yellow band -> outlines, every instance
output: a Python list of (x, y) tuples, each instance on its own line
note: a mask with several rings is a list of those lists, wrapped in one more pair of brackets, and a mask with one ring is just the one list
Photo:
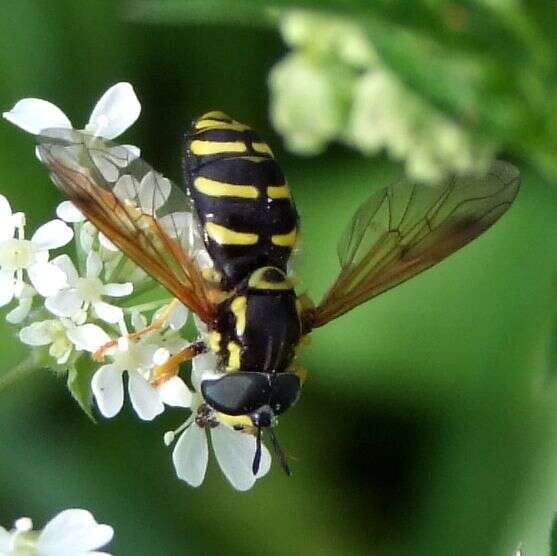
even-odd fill
[(267, 196), (272, 199), (282, 199), (291, 197), (290, 188), (286, 185), (274, 186), (267, 186)]
[(297, 230), (295, 227), (292, 231), (286, 234), (281, 234), (273, 235), (271, 238), (272, 243), (278, 246), (287, 247), (291, 247), (296, 243)]
[(273, 156), (273, 154), (270, 148), (267, 143), (263, 142), (253, 142), (252, 144), (252, 148), (257, 152), (264, 154), (269, 154), (267, 155)]
[(253, 245), (257, 243), (259, 238), (258, 234), (238, 232), (212, 222), (206, 222), (205, 228), (210, 238), (221, 245)]
[(225, 142), (198, 140), (193, 140), (190, 145), (191, 152), (196, 155), (210, 155), (233, 152), (234, 153), (239, 153), (246, 152), (247, 148), (244, 142), (238, 141)]
[(197, 177), (194, 182), (194, 187), (203, 194), (215, 197), (235, 197), (255, 199), (259, 196), (259, 191), (254, 185), (240, 185), (217, 181), (203, 177)]

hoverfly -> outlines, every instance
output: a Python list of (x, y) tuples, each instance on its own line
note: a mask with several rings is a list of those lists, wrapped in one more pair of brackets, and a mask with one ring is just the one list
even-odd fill
[[(213, 350), (219, 362), (219, 376), (202, 381), (201, 390), (207, 407), (227, 417), (228, 422), (257, 436), (253, 473), (260, 467), (262, 429), (268, 429), (282, 467), (289, 473), (288, 465), (274, 433), (277, 417), (298, 401), (305, 376), (295, 362), (296, 347), (314, 330), (434, 265), (484, 232), (508, 209), (517, 194), (520, 181), (517, 168), (497, 160), (483, 176), (454, 177), (437, 187), (422, 186), (405, 179), (372, 194), (357, 210), (339, 243), (340, 272), (319, 304), (313, 305), (306, 296), (297, 296), (286, 267), (299, 235), (298, 216), (286, 181), (268, 145), (249, 127), (220, 112), (210, 112), (195, 121), (186, 136), (184, 163), (185, 189), (174, 185), (126, 148), (80, 131), (63, 129), (44, 130), (39, 138), (38, 155), (51, 174), (54, 182), (99, 230), (202, 320), (209, 328), (206, 338), (171, 359), (175, 368), (163, 371), (175, 374), (178, 364), (206, 350)], [(214, 268), (203, 270), (196, 260), (195, 241), (209, 253)]]

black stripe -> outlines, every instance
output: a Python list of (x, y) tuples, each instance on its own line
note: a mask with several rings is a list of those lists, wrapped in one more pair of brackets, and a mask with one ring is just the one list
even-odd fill
[(265, 188), (270, 185), (283, 185), (285, 182), (285, 178), (278, 164), (272, 159), (260, 157), (258, 162), (240, 157), (232, 157), (228, 158), (222, 158), (205, 165), (199, 169), (198, 175), (214, 180), (233, 184), (246, 185), (254, 185), (261, 188)]

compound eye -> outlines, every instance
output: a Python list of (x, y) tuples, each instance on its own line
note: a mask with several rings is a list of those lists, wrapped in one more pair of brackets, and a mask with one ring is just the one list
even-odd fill
[(214, 380), (206, 380), (201, 382), (201, 391), (206, 402), (214, 409), (225, 414), (235, 416), (252, 413), (262, 406), (268, 404), (271, 392), (270, 376), (264, 373), (246, 372), (234, 372)]
[(301, 393), (301, 384), (298, 376), (293, 373), (281, 373), (274, 375), (273, 379), (270, 401), (270, 405), (273, 411), (277, 415), (282, 413), (296, 403)]

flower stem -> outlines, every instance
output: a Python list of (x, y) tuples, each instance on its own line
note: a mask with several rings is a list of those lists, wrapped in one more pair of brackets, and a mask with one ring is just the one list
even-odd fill
[(124, 307), (123, 309), (126, 314), (130, 314), (135, 311), (140, 312), (149, 311), (160, 307), (171, 302), (173, 298), (168, 298), (160, 300), (154, 301), (132, 306), (133, 307)]
[(37, 353), (39, 350), (34, 350), (28, 357), (17, 364), (9, 370), (0, 375), (0, 393), (9, 388), (20, 380), (28, 376), (34, 372), (40, 369), (45, 365), (41, 354)]

